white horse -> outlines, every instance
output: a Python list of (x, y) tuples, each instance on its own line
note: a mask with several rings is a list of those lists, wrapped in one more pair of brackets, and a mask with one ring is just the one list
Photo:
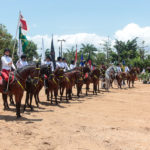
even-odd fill
[(105, 75), (105, 79), (106, 89), (108, 92), (111, 85), (111, 76), (114, 75), (114, 77), (116, 73), (116, 69), (115, 66), (111, 66), (106, 70)]

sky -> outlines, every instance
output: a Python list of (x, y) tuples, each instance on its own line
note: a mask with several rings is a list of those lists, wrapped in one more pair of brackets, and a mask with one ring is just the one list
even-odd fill
[(0, 23), (4, 24), (12, 35), (15, 36), (16, 29), (19, 12), (20, 10), (26, 20), (29, 28), (29, 31), (27, 35), (29, 39), (34, 41), (38, 45), (38, 49), (41, 49), (42, 37), (44, 40), (44, 44), (45, 48), (50, 48), (51, 35), (54, 34), (54, 39), (56, 52), (60, 44), (56, 41), (61, 38), (65, 39), (66, 41), (64, 44), (64, 50), (73, 46), (77, 44), (80, 46), (82, 42), (93, 44), (98, 48), (102, 40), (106, 40), (108, 35), (112, 41), (117, 38), (117, 39), (127, 41), (125, 40), (131, 39), (137, 36), (142, 40), (145, 40), (147, 45), (150, 45), (150, 6), (150, 0), (0, 0)]

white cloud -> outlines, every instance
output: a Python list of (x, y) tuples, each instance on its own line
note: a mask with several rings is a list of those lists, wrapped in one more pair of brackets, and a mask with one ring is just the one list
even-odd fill
[[(63, 39), (67, 41), (63, 43), (63, 50), (64, 52), (67, 48), (71, 48), (73, 46), (75, 47), (76, 43), (80, 49), (81, 43), (88, 43), (93, 44), (98, 48), (100, 48), (100, 43), (103, 43), (105, 39), (106, 41), (107, 39), (107, 37), (101, 36), (96, 34), (82, 33), (76, 33), (78, 34), (60, 35), (54, 35), (54, 45), (56, 53), (56, 56), (58, 56), (58, 51), (60, 44), (58, 41), (58, 39)], [(114, 43), (114, 39), (116, 39), (124, 41), (130, 40), (136, 37), (139, 37), (140, 41), (142, 41), (144, 40), (146, 45), (150, 46), (150, 26), (144, 27), (140, 27), (139, 25), (132, 23), (129, 24), (124, 27), (124, 28), (119, 30), (115, 32), (114, 36), (112, 38), (113, 40), (111, 41), (113, 45)], [(50, 48), (51, 44), (51, 36), (49, 35), (36, 35), (32, 37), (28, 37), (28, 39), (33, 41), (37, 44), (39, 51), (37, 52), (41, 53), (42, 41), (42, 37), (44, 40), (44, 45), (45, 49), (48, 48)]]
[(117, 31), (118, 32), (116, 32), (114, 37), (119, 40), (125, 41), (130, 40), (136, 37), (138, 37), (140, 41), (143, 41), (144, 40), (146, 45), (150, 46), (150, 26), (142, 27), (139, 26), (139, 25), (132, 23), (130, 24), (129, 24), (122, 29)]
[[(73, 45), (75, 48), (76, 43), (78, 45), (78, 49), (79, 49), (82, 43), (87, 43), (94, 44), (97, 48), (100, 47), (100, 43), (102, 43), (104, 41), (105, 37), (101, 37), (101, 36), (95, 34), (81, 33), (76, 33), (78, 34), (62, 35), (54, 35), (53, 40), (54, 38), (54, 45), (56, 53), (56, 55), (57, 57), (59, 52), (58, 52), (60, 44), (60, 42), (58, 42), (58, 39), (63, 39), (67, 41), (65, 42), (63, 42), (63, 50), (64, 52), (67, 48), (71, 48)], [(45, 49), (50, 48), (51, 44), (51, 36), (47, 35), (38, 35), (31, 37), (26, 37), (30, 40), (34, 41), (37, 45), (39, 50), (37, 51), (40, 53), (41, 53), (40, 50), (42, 46), (42, 37), (44, 40), (44, 45)]]

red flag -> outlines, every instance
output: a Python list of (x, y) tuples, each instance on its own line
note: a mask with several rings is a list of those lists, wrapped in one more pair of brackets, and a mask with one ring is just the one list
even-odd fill
[(77, 62), (77, 46), (76, 44), (76, 49), (75, 60), (75, 65)]
[(26, 21), (20, 13), (20, 19), (21, 27), (22, 29), (27, 31), (27, 25)]

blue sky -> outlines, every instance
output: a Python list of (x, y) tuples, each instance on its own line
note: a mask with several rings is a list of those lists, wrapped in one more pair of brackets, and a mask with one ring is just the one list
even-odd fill
[(58, 43), (58, 39), (65, 39), (66, 41), (63, 45), (64, 50), (71, 47), (77, 44), (80, 48), (81, 43), (85, 43), (94, 44), (98, 48), (100, 48), (100, 44), (107, 40), (108, 35), (112, 44), (116, 38), (120, 40), (126, 41), (135, 37), (140, 37), (140, 40), (146, 41), (146, 45), (150, 46), (150, 0), (0, 0), (0, 23), (4, 24), (7, 28), (10, 33), (14, 36), (16, 31), (17, 21), (20, 9), (21, 13), (27, 21), (28, 26), (30, 30), (27, 35), (29, 40), (33, 41), (37, 44), (39, 51), (41, 51), (42, 43), (42, 37), (44, 40), (44, 45), (45, 49), (50, 48), (51, 38), (52, 32), (54, 35), (54, 43), (56, 51), (56, 55), (58, 55), (58, 49), (61, 43)]
[(150, 0), (0, 0), (1, 7), (0, 8), (0, 23), (5, 24), (9, 32), (14, 35), (17, 23), (18, 13), (20, 9), (23, 15), (26, 19), (29, 25), (30, 29), (29, 36), (33, 36), (38, 34), (42, 35), (49, 34), (51, 35), (53, 33), (59, 35), (67, 34), (84, 33), (94, 33), (103, 36), (112, 36), (117, 30), (121, 29), (126, 25), (130, 23), (135, 23), (141, 26), (146, 26), (150, 25)]

